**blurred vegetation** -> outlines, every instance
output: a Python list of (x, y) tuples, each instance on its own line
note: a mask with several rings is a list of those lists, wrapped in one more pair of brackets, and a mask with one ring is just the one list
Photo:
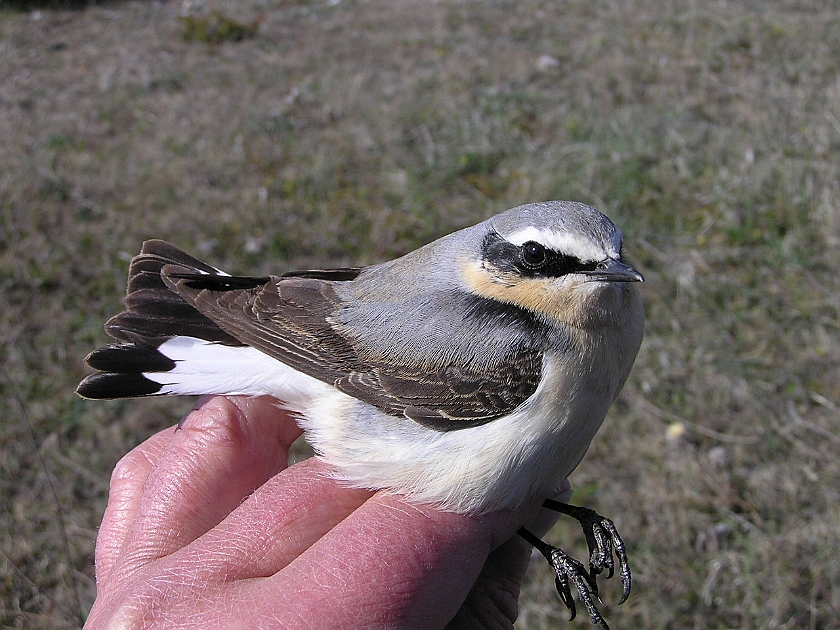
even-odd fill
[[(607, 612), (615, 628), (840, 628), (840, 47), (840, 10), (828, 0), (776, 0), (736, 3), (514, 0), (470, 1), (250, 0), (227, 6), (209, 1), (190, 4), (190, 16), (210, 16), (215, 8), (239, 25), (259, 24), (252, 37), (208, 46), (184, 35), (184, 3), (120, 2), (74, 10), (11, 11), (0, 3), (0, 335), (0, 568), (0, 625), (12, 628), (75, 628), (93, 599), (93, 544), (106, 499), (109, 472), (118, 458), (153, 432), (172, 424), (190, 401), (81, 402), (72, 394), (86, 353), (106, 340), (101, 324), (120, 307), (127, 263), (145, 237), (164, 237), (230, 271), (258, 273), (311, 266), (361, 264), (383, 260), (514, 205), (549, 198), (579, 199), (605, 210), (625, 231), (628, 254), (646, 275), (647, 337), (625, 391), (575, 476), (576, 500), (613, 517), (627, 540), (636, 578), (629, 602)], [(519, 628), (568, 627), (547, 569), (535, 564), (522, 595)], [(550, 538), (582, 556), (579, 530), (561, 522)], [(603, 598), (615, 602), (618, 586), (609, 583)]]
[(225, 42), (236, 42), (255, 36), (261, 19), (258, 18), (246, 24), (230, 18), (218, 10), (212, 10), (206, 14), (181, 16), (182, 30), (182, 35), (185, 41), (197, 41), (214, 44)]

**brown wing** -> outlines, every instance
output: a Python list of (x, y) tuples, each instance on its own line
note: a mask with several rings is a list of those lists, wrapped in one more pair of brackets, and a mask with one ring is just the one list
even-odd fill
[(179, 266), (169, 265), (162, 269), (162, 276), (170, 288), (231, 336), (298, 370), (331, 384), (351, 370), (357, 369), (358, 363), (355, 352), (345, 339), (335, 333), (326, 318), (339, 307), (338, 299), (330, 283), (315, 279), (301, 278), (280, 279), (273, 277), (260, 286), (242, 289), (230, 288), (230, 277), (196, 275)]
[(338, 389), (395, 416), (403, 415), (437, 430), (457, 429), (484, 423), (508, 413), (525, 401), (535, 391), (541, 375), (542, 359), (540, 352), (529, 351), (508, 357), (484, 372), (471, 371), (468, 366), (448, 365), (426, 365), (421, 368), (397, 363), (363, 361), (360, 356), (377, 355), (356, 347), (331, 324), (331, 316), (341, 308), (341, 302), (331, 282), (309, 277), (272, 278), (260, 287), (236, 288), (236, 279), (227, 276), (199, 275), (177, 265), (168, 265), (162, 269), (162, 276), (169, 287), (229, 335), (302, 372), (333, 385)]
[[(439, 430), (448, 430), (480, 425), (510, 412), (524, 402), (536, 389), (541, 375), (542, 358), (539, 352), (529, 351), (510, 357), (488, 372), (475, 372), (453, 366), (441, 366), (433, 371), (410, 370), (403, 366), (389, 364), (367, 365), (365, 372), (354, 372), (340, 379), (335, 385), (338, 389), (382, 408), (389, 406), (393, 412), (401, 413), (421, 424)], [(368, 400), (372, 392), (377, 397), (377, 401)]]

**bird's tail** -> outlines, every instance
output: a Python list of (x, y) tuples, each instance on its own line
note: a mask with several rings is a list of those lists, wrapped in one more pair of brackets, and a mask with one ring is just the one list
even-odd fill
[(106, 332), (115, 339), (126, 342), (135, 342), (138, 335), (145, 338), (170, 337), (174, 335), (188, 336), (233, 345), (241, 345), (238, 341), (223, 331), (213, 322), (171, 289), (164, 280), (163, 269), (168, 266), (178, 267), (179, 275), (214, 276), (231, 276), (191, 256), (167, 242), (160, 240), (149, 240), (144, 243), (139, 255), (133, 258), (129, 267), (127, 294), (124, 311), (110, 319), (105, 326)]
[(194, 258), (165, 241), (151, 240), (145, 242), (141, 251), (130, 263), (125, 310), (112, 318), (104, 325), (108, 334), (121, 342), (99, 348), (87, 356), (86, 364), (99, 371), (83, 379), (76, 390), (81, 397), (96, 399), (107, 399), (166, 394), (251, 393), (247, 387), (255, 372), (266, 367), (261, 363), (268, 358), (236, 340), (184, 299), (165, 282), (165, 276), (192, 277), (216, 280), (229, 287), (247, 282), (252, 286), (265, 283), (268, 278), (235, 278)]

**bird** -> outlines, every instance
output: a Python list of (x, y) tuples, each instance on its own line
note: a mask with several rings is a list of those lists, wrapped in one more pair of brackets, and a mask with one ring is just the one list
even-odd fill
[[(518, 206), (436, 240), (393, 260), (362, 267), (302, 270), (257, 277), (228, 275), (162, 240), (148, 240), (130, 264), (125, 309), (105, 323), (106, 332), (117, 341), (90, 352), (85, 361), (95, 372), (82, 379), (76, 393), (90, 399), (203, 394), (272, 396), (294, 414), (314, 452), (335, 470), (337, 478), (346, 486), (384, 490), (449, 511), (477, 515), (499, 510), (515, 510), (530, 500), (548, 498), (578, 465), (631, 371), (643, 338), (644, 310), (637, 284), (645, 278), (624, 260), (622, 233), (605, 214), (581, 202), (547, 201)], [(624, 544), (611, 521), (589, 509), (548, 500), (544, 505), (575, 517), (583, 526), (590, 552), (589, 568), (524, 529), (519, 532), (548, 559), (555, 571), (557, 591), (574, 618), (575, 606), (568, 583), (572, 581), (593, 622), (608, 627), (595, 603), (598, 573), (614, 574), (614, 551), (624, 585), (623, 602), (630, 593), (630, 571)]]

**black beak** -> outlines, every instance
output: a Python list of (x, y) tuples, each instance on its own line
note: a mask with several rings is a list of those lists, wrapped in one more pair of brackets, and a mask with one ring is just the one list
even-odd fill
[(610, 282), (644, 282), (643, 276), (632, 267), (612, 258), (608, 258), (596, 264), (595, 270), (581, 272), (593, 281)]

